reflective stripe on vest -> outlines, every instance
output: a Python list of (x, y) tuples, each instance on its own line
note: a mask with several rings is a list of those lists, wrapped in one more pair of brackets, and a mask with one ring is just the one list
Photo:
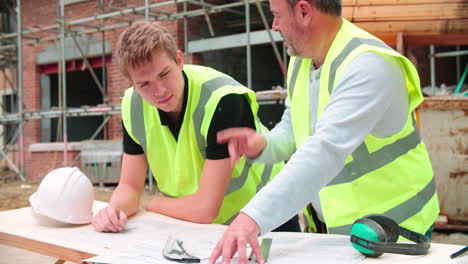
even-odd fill
[(303, 59), (301, 58), (296, 58), (295, 61), (293, 71), (289, 84), (290, 84), (288, 87), (290, 97), (291, 99), (294, 91), (294, 89), (295, 85), (297, 80), (302, 63)]
[(193, 123), (195, 128), (197, 141), (198, 145), (203, 157), (206, 158), (206, 149), (207, 145), (205, 139), (201, 133), (201, 128), (203, 119), (205, 112), (205, 106), (210, 98), (212, 93), (216, 90), (226, 85), (239, 86), (244, 87), (234, 79), (224, 76), (220, 76), (213, 79), (207, 81), (203, 83), (199, 100), (197, 106), (193, 115)]
[[(418, 212), (422, 210), (427, 203), (432, 198), (436, 191), (435, 181), (433, 177), (432, 180), (426, 185), (424, 189), (419, 192), (414, 196), (410, 199), (403, 203), (382, 214), (393, 219), (396, 223), (400, 224)], [(343, 234), (349, 234), (351, 230), (352, 224), (328, 228), (330, 233)]]
[(392, 50), (393, 49), (384, 43), (375, 39), (359, 38), (353, 38), (331, 64), (330, 67), (330, 72), (328, 88), (329, 90), (329, 94), (331, 94), (334, 86), (333, 85), (335, 80), (336, 74), (336, 72), (338, 68), (350, 53), (361, 45), (364, 44)]
[[(261, 181), (259, 185), (257, 185), (257, 191), (258, 191), (264, 187), (268, 182), (273, 169), (273, 164), (265, 164), (261, 178)], [(246, 162), (251, 163), (251, 160), (249, 159), (247, 159)]]
[[(338, 68), (341, 64), (351, 52), (360, 46), (364, 44), (392, 50), (392, 48), (380, 41), (374, 39), (360, 38), (353, 38), (331, 64), (330, 71), (329, 83), (328, 87), (330, 95), (333, 89), (333, 84), (335, 80), (336, 72)], [(288, 88), (290, 97), (292, 98), (296, 81), (300, 71), (303, 59), (298, 57), (296, 57), (293, 70), (289, 84), (290, 84)]]
[[(411, 150), (417, 147), (421, 140), (417, 129), (414, 129), (412, 133), (405, 137), (398, 139), (394, 143), (387, 145), (372, 153), (369, 153), (366, 145), (364, 142), (352, 153), (353, 161), (347, 163), (341, 171), (327, 186), (352, 182), (362, 176), (368, 173), (386, 165), (392, 162), (399, 157), (407, 153)], [(416, 128), (416, 122), (413, 114), (412, 119), (413, 127)], [(358, 162), (363, 161), (365, 162)]]
[(141, 96), (134, 88), (131, 99), (131, 108), (130, 106), (132, 125), (132, 132), (134, 135), (138, 140), (145, 153), (147, 153), (146, 135), (145, 130), (144, 121), (143, 104)]

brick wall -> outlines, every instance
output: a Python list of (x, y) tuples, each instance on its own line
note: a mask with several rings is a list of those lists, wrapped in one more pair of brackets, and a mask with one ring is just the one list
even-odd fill
[[(37, 152), (28, 152), (27, 150), (28, 156), (25, 163), (25, 174), (29, 180), (37, 181), (43, 178), (47, 173), (56, 168), (62, 167), (64, 158), (63, 151)], [(79, 153), (78, 151), (68, 151), (68, 161), (69, 163), (74, 160)], [(79, 162), (73, 166), (80, 167), (80, 162)]]
[[(52, 169), (63, 166), (63, 151), (39, 152), (29, 152), (28, 149), (31, 144), (40, 142), (40, 121), (33, 120), (25, 122), (24, 137), (24, 146), (25, 174), (28, 179), (39, 179)], [(37, 63), (37, 54), (43, 52), (47, 46), (54, 42), (45, 42), (23, 47), (23, 101), (25, 111), (40, 109), (40, 73)], [(51, 25), (56, 22), (58, 8), (55, 0), (23, 0), (21, 9), (23, 26)], [(109, 104), (120, 104), (125, 89), (129, 87), (129, 83), (119, 72), (115, 58), (107, 68), (107, 80)], [(66, 20), (74, 20), (92, 16), (100, 12), (98, 2), (94, 0), (64, 6)], [(119, 115), (113, 115), (106, 128), (107, 139), (118, 139), (122, 137), (121, 124), (121, 119)], [(183, 25), (181, 21), (172, 21), (163, 23), (177, 39), (179, 45), (183, 50)], [(109, 42), (113, 55), (118, 37), (125, 28), (120, 28), (105, 32), (105, 41)], [(145, 0), (113, 0), (113, 6), (122, 7), (128, 5), (143, 6)], [(169, 12), (181, 10), (181, 6), (177, 7), (172, 5), (159, 10)], [(145, 19), (144, 17), (131, 14), (119, 17), (133, 20)], [(68, 162), (72, 161), (78, 153), (77, 151), (68, 151)], [(120, 21), (106, 20), (106, 25), (123, 23)], [(37, 36), (55, 36), (48, 33), (42, 33)], [(102, 41), (101, 33), (95, 35)], [(105, 0), (106, 7), (110, 0)], [(98, 20), (89, 24), (97, 24)]]

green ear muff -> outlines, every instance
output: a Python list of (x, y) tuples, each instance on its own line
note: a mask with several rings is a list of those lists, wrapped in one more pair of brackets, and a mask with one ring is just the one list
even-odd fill
[[(369, 257), (377, 257), (385, 253), (390, 253), (412, 255), (419, 255), (426, 254), (430, 246), (429, 239), (425, 236), (399, 226), (394, 220), (383, 215), (369, 215), (354, 222), (350, 233), (352, 246), (361, 253)], [(417, 244), (402, 244), (396, 243), (400, 235)]]
[[(384, 232), (383, 228), (369, 221), (365, 221), (368, 219), (361, 219), (361, 221), (354, 223), (351, 230), (351, 235), (355, 235), (357, 237), (362, 237), (368, 240), (375, 242), (385, 241), (386, 239), (385, 230)], [(360, 245), (361, 244), (367, 245), (368, 244), (365, 240), (360, 240), (359, 243), (352, 243), (352, 246), (357, 250), (366, 256), (375, 257), (382, 255), (382, 253), (379, 253), (367, 248), (367, 247)]]

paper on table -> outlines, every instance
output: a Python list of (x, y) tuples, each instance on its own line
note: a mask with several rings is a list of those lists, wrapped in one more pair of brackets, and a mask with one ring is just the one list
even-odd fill
[(310, 262), (329, 264), (347, 263), (349, 264), (360, 263), (365, 257), (354, 249), (350, 244), (348, 236), (329, 235), (318, 238), (312, 234), (278, 233), (273, 234), (268, 234), (264, 237), (272, 237), (273, 241), (270, 252), (268, 263), (312, 263)]
[[(146, 244), (147, 245), (135, 245), (131, 247), (128, 251), (122, 252), (115, 254), (98, 256), (84, 260), (84, 262), (91, 264), (91, 263), (100, 264), (108, 263), (117, 264), (136, 264), (159, 263), (171, 263), (173, 264), (177, 262), (172, 262), (166, 259), (162, 256), (162, 252), (157, 251), (153, 245), (150, 246)], [(198, 244), (198, 247), (193, 248), (193, 246), (187, 247), (189, 251), (196, 252), (204, 252), (209, 254), (199, 255), (193, 254), (199, 256), (207, 256), (201, 258), (200, 264), (208, 263), (208, 257), (215, 245), (210, 243), (203, 245)], [(231, 264), (238, 264), (237, 257), (236, 255), (231, 261)], [(250, 264), (256, 264), (255, 260), (252, 260), (247, 262)], [(220, 264), (221, 262), (221, 258), (215, 263)], [(209, 247), (205, 247), (209, 245)]]
[[(134, 264), (153, 263), (175, 263), (165, 259), (162, 254), (165, 242), (161, 243), (161, 240), (148, 240), (146, 241), (138, 241), (138, 243), (129, 242), (127, 248), (117, 251), (113, 251), (114, 253), (108, 255), (98, 256), (85, 260), (86, 262), (99, 263), (125, 264), (130, 263)], [(206, 262), (216, 244), (215, 242), (210, 242), (214, 239), (209, 239), (210, 241), (203, 240), (195, 237), (189, 237), (191, 238), (182, 239), (184, 247), (189, 253), (202, 259), (202, 263)]]
[[(129, 219), (123, 233), (98, 233), (90, 226), (61, 233), (53, 236), (62, 236), (60, 239), (74, 241), (83, 241), (90, 246), (109, 249), (108, 254), (89, 259), (94, 262), (119, 264), (126, 263), (172, 263), (161, 256), (166, 241), (169, 236), (180, 239), (189, 253), (202, 259), (202, 263), (206, 263), (209, 256), (224, 232), (223, 226), (201, 225), (178, 220), (154, 214)], [(280, 233), (271, 233), (265, 236), (273, 238), (268, 263), (308, 263), (312, 261), (325, 264), (344, 263), (354, 264), (362, 261), (365, 257), (352, 247), (349, 241), (349, 236), (329, 235), (319, 235), (300, 233)], [(230, 263), (237, 263), (236, 258)]]
[(119, 233), (99, 233), (90, 228), (78, 230), (71, 230), (62, 235), (62, 239), (82, 240), (99, 247), (105, 247), (111, 249), (111, 253), (107, 255), (102, 255), (86, 260), (86, 262), (119, 264), (122, 263), (172, 263), (162, 257), (162, 252), (166, 241), (169, 236), (180, 239), (184, 242), (184, 246), (190, 254), (194, 255), (202, 259), (207, 259), (211, 253), (224, 230), (210, 225), (198, 225), (177, 220), (175, 221), (164, 221), (165, 219), (149, 219), (133, 218), (127, 223), (123, 232)]
[(468, 254), (461, 256), (457, 258), (451, 260), (453, 264), (468, 264)]
[(123, 232), (117, 233), (103, 233), (97, 232), (90, 226), (86, 228), (76, 229), (70, 229), (69, 231), (57, 234), (55, 236), (65, 241), (86, 241), (87, 244), (102, 248), (102, 247), (111, 249), (113, 251), (127, 252), (128, 250), (139, 249), (134, 245), (151, 245), (155, 248), (162, 249), (168, 236), (176, 237), (181, 239), (186, 243), (192, 243), (189, 241), (198, 241), (200, 237), (207, 237), (220, 238), (224, 229), (216, 229), (200, 226), (197, 227), (180, 225), (176, 223), (172, 223), (150, 219), (140, 219), (132, 219), (127, 223)]
[[(349, 237), (345, 236), (336, 236), (332, 235), (314, 238), (314, 235), (297, 233), (270, 233), (264, 237), (272, 237), (273, 241), (268, 262), (273, 264), (278, 263), (311, 263), (312, 260), (315, 263), (335, 264), (347, 263), (351, 264), (360, 263), (365, 257), (355, 250), (349, 243)], [(135, 244), (131, 243), (126, 249), (110, 256), (101, 256), (89, 259), (88, 261), (103, 263), (123, 264), (132, 263), (174, 263), (167, 260), (162, 257), (162, 252), (163, 244), (147, 241), (146, 244)], [(192, 254), (202, 259), (201, 263), (206, 263), (211, 252), (214, 248), (219, 238), (213, 234), (205, 234), (201, 236), (194, 236), (194, 233), (189, 233), (184, 237), (179, 237), (184, 243), (184, 247)], [(230, 262), (234, 264), (238, 263), (236, 257)], [(222, 263), (220, 258), (217, 263)], [(256, 263), (254, 260), (248, 263)]]

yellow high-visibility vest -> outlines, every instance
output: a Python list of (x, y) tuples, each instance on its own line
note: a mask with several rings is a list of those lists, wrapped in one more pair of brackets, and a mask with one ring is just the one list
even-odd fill
[[(393, 219), (400, 225), (416, 232), (424, 234), (434, 223), (439, 212), (439, 207), (430, 159), (424, 144), (421, 140), (416, 126), (414, 110), (423, 100), (417, 71), (409, 60), (392, 49), (380, 40), (344, 19), (343, 24), (332, 44), (321, 69), (316, 120), (320, 120), (323, 112), (330, 99), (330, 95), (340, 79), (348, 64), (359, 55), (365, 52), (374, 52), (383, 56), (397, 58), (405, 74), (409, 103), (407, 122), (402, 130), (389, 137), (381, 138), (369, 134), (361, 145), (346, 159), (345, 166), (333, 180), (319, 192), (324, 221), (329, 233), (349, 234), (353, 221), (369, 214), (383, 214)], [(288, 80), (288, 98), (291, 104), (291, 119), (297, 148), (299, 148), (306, 138), (311, 135), (309, 94), (311, 59), (292, 58), (289, 65)], [(311, 218), (307, 218), (312, 230), (316, 230)]]
[[(223, 96), (230, 94), (243, 94), (248, 101), (253, 114), (257, 131), (267, 131), (257, 118), (258, 106), (254, 92), (246, 88), (230, 77), (213, 69), (205, 67), (192, 65), (184, 65), (184, 71), (188, 78), (188, 92), (186, 109), (177, 142), (167, 126), (161, 125), (158, 109), (145, 101), (133, 87), (126, 90), (122, 103), (122, 117), (125, 128), (132, 139), (142, 146), (159, 189), (163, 194), (172, 197), (180, 197), (196, 193), (206, 157), (207, 137), (210, 124), (218, 103)], [(234, 167), (229, 185), (219, 212), (213, 223), (226, 223), (239, 212), (242, 208), (282, 167), (284, 163), (270, 164), (262, 164), (254, 163), (242, 157), (238, 164)]]

